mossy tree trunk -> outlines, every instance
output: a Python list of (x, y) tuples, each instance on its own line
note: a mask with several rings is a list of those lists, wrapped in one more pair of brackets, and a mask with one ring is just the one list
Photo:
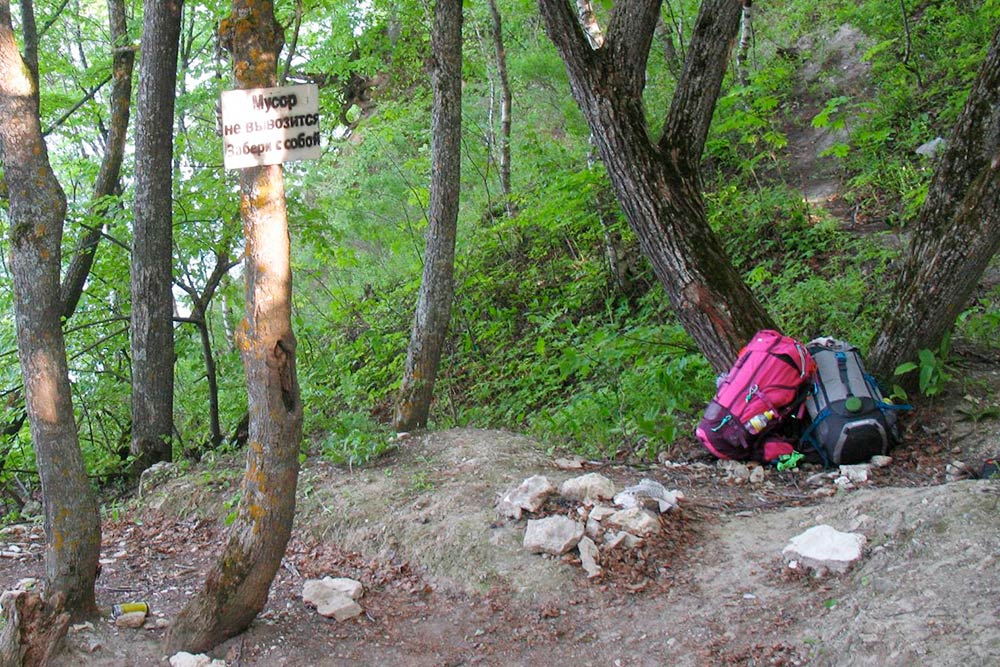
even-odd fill
[[(236, 517), (221, 555), (208, 574), (203, 588), (183, 609), (171, 627), (167, 640), (168, 651), (202, 652), (243, 631), (265, 606), (271, 583), (279, 567), (290, 536), (295, 506), (299, 448), (302, 432), (302, 410), (295, 366), (296, 341), (291, 328), (291, 291), (290, 248), (282, 166), (262, 166), (241, 171), (241, 209), (245, 233), (246, 315), (238, 339), (246, 373), (250, 418), (247, 460)], [(241, 0), (232, 2), (232, 15), (220, 25), (220, 37), (232, 54), (235, 77), (239, 88), (274, 87), (277, 58), (283, 44), (282, 30), (275, 20), (272, 1)]]
[(100, 544), (100, 525), (95, 494), (87, 477), (76, 429), (60, 313), (60, 284), (61, 244), (66, 207), (66, 197), (50, 165), (39, 119), (38, 92), (34, 78), (19, 53), (11, 23), (10, 3), (4, 0), (0, 4), (0, 132), (0, 154), (9, 191), (10, 249), (18, 348), (28, 418), (42, 488), (47, 544), (45, 556), (46, 600), (62, 600), (45, 613), (60, 614), (64, 609), (77, 618), (97, 612), (94, 591)]
[(736, 0), (704, 0), (693, 31), (684, 68), (658, 142), (651, 139), (642, 102), (648, 56), (660, 13), (661, 0), (638, 0), (614, 4), (603, 42), (592, 45), (570, 0), (538, 0), (548, 34), (564, 61), (574, 97), (586, 118), (620, 205), (657, 277), (667, 293), (677, 317), (716, 370), (727, 370), (741, 346), (759, 329), (775, 325), (737, 272), (708, 223), (700, 173), (701, 154), (743, 10)]
[(454, 292), (454, 261), (459, 203), (461, 164), (462, 18), (461, 0), (436, 0), (432, 33), (432, 80), (433, 94), (431, 154), (432, 165), (426, 246), (422, 279), (415, 311), (403, 378), (394, 417), (396, 431), (406, 431), (427, 425), (435, 381), (449, 323)]

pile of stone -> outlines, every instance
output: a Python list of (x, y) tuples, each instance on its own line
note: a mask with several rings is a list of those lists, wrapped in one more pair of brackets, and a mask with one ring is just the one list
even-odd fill
[(538, 514), (551, 497), (557, 494), (565, 501), (578, 504), (573, 515), (562, 514), (527, 519), (522, 546), (530, 552), (560, 556), (577, 549), (583, 567), (589, 578), (600, 577), (603, 572), (601, 565), (602, 552), (619, 547), (638, 549), (645, 540), (663, 530), (659, 515), (676, 509), (684, 495), (678, 490), (668, 491), (661, 483), (645, 478), (635, 485), (617, 492), (614, 482), (599, 473), (589, 473), (565, 480), (557, 487), (547, 476), (537, 475), (526, 479), (519, 485), (502, 494), (497, 505), (498, 514), (506, 519), (520, 520), (525, 512)]
[[(870, 481), (871, 471), (875, 468), (883, 468), (894, 462), (891, 456), (873, 456), (868, 463), (848, 465), (840, 465), (835, 469), (819, 471), (808, 476), (806, 482), (814, 488), (813, 495), (820, 496), (832, 496), (839, 490), (850, 491)], [(764, 466), (729, 460), (718, 460), (715, 467), (723, 476), (723, 482), (734, 485), (748, 484), (754, 486), (767, 483), (768, 469)], [(675, 466), (681, 464), (671, 464), (667, 466)]]
[(848, 465), (841, 465), (835, 470), (819, 472), (808, 477), (806, 483), (816, 488), (812, 495), (823, 496), (834, 495), (838, 490), (849, 491), (869, 482), (872, 469), (885, 467), (891, 464), (893, 460), (890, 456), (875, 456), (867, 463)]

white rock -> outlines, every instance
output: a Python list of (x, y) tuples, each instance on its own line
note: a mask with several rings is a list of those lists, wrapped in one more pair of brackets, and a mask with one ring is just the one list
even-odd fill
[(783, 549), (782, 554), (787, 562), (796, 561), (803, 566), (818, 570), (824, 568), (837, 572), (844, 572), (855, 562), (861, 558), (863, 549), (867, 541), (864, 535), (856, 533), (843, 533), (825, 524), (810, 528), (803, 533), (791, 539), (789, 544)]
[(622, 531), (624, 547), (628, 549), (636, 549), (640, 547), (644, 544), (644, 540), (642, 538), (627, 532)]
[(660, 483), (654, 480), (642, 479), (638, 484), (627, 488), (614, 496), (613, 502), (620, 507), (627, 509), (641, 506), (641, 498), (650, 498), (656, 501), (660, 512), (664, 513), (678, 507), (679, 500), (683, 499), (683, 493), (677, 490), (669, 491)]
[(597, 473), (591, 473), (568, 479), (562, 483), (558, 491), (565, 499), (591, 504), (595, 504), (603, 499), (612, 499), (615, 495), (614, 483), (606, 477)]
[(876, 455), (870, 459), (870, 464), (875, 467), (886, 467), (892, 464), (893, 460), (892, 456)]
[(750, 469), (744, 464), (736, 461), (728, 460), (719, 460), (718, 465), (722, 470), (726, 472), (726, 479), (731, 480), (737, 484), (741, 484), (747, 482), (750, 476)]
[(584, 528), (580, 523), (562, 515), (558, 515), (536, 520), (528, 520), (527, 526), (523, 540), (523, 547), (533, 553), (548, 553), (554, 555), (560, 555), (574, 548), (583, 536)]
[(596, 544), (588, 537), (582, 537), (577, 546), (581, 559), (581, 564), (590, 579), (602, 575), (602, 569), (599, 564), (599, 550)]
[(160, 461), (145, 469), (141, 474), (138, 487), (139, 497), (141, 498), (155, 487), (166, 481), (171, 475), (176, 467), (172, 462)]
[(558, 468), (564, 470), (578, 470), (583, 469), (586, 459), (580, 456), (575, 456), (568, 458), (558, 458), (553, 461), (553, 464)]
[(612, 549), (622, 544), (625, 540), (627, 533), (623, 531), (607, 531), (604, 535), (605, 548)]
[(946, 140), (939, 136), (926, 142), (917, 148), (915, 152), (920, 155), (931, 158), (935, 157), (945, 146), (945, 141)]
[(600, 536), (601, 532), (604, 530), (602, 522), (609, 516), (613, 515), (618, 510), (614, 508), (603, 505), (596, 505), (590, 511), (586, 523), (586, 528), (585, 533), (592, 538), (596, 538)]
[(180, 652), (170, 657), (169, 661), (170, 667), (226, 667), (224, 660), (214, 660), (203, 654), (194, 655), (186, 652)]
[(341, 593), (349, 597), (354, 600), (360, 599), (364, 594), (364, 587), (362, 583), (353, 579), (341, 577), (324, 577), (321, 581), (324, 585), (333, 590)]
[[(351, 595), (362, 595), (363, 589), (359, 583), (348, 579), (335, 579), (327, 577), (321, 580), (308, 580), (303, 587), (302, 597), (304, 603), (315, 607), (320, 615), (342, 621), (358, 616), (364, 611)], [(356, 586), (345, 582), (353, 582)]]
[(622, 546), (626, 549), (635, 549), (640, 547), (645, 543), (643, 539), (624, 531), (610, 531), (605, 534), (605, 548), (612, 549), (618, 546)]
[(657, 516), (651, 512), (642, 508), (635, 507), (619, 511), (607, 518), (606, 523), (616, 526), (634, 535), (648, 535), (658, 533), (663, 529)]
[(846, 476), (838, 476), (834, 481), (834, 485), (839, 489), (846, 490), (850, 490), (855, 488), (854, 483)]
[(345, 621), (363, 614), (363, 609), (356, 601), (345, 595), (337, 594), (333, 594), (326, 599), (323, 604), (316, 606), (317, 613), (328, 618), (333, 618), (338, 621)]
[(115, 618), (115, 623), (116, 627), (133, 629), (140, 628), (145, 624), (146, 616), (146, 612), (142, 611), (135, 611), (122, 614)]
[(853, 483), (858, 483), (867, 482), (869, 478), (870, 468), (869, 464), (857, 464), (855, 465), (840, 465), (839, 468), (840, 475), (846, 477)]
[(546, 498), (556, 491), (556, 487), (546, 476), (536, 475), (524, 480), (518, 487), (508, 490), (499, 501), (497, 509), (499, 514), (516, 520), (520, 519), (523, 509), (534, 513), (541, 508)]
[(750, 484), (754, 485), (762, 483), (765, 479), (765, 469), (761, 466), (755, 466), (751, 471), (748, 479), (749, 479)]
[(618, 511), (616, 508), (605, 505), (596, 505), (591, 510), (588, 517), (597, 521), (603, 521), (608, 517), (614, 514)]

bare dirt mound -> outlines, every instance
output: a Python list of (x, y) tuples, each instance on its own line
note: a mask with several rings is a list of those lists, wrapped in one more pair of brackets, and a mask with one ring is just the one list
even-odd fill
[[(694, 448), (684, 461), (638, 468), (605, 464), (594, 468), (624, 486), (644, 476), (685, 492), (679, 516), (664, 542), (651, 544), (636, 557), (608, 564), (605, 576), (590, 581), (572, 556), (557, 558), (528, 554), (520, 545), (525, 521), (498, 520), (494, 506), (498, 494), (533, 473), (561, 480), (581, 472), (557, 469), (538, 442), (506, 432), (462, 429), (412, 437), (379, 466), (352, 471), (309, 460), (302, 472), (295, 532), (265, 611), (246, 632), (213, 652), (231, 667), (342, 665), (532, 665), (553, 662), (586, 665), (883, 665), (1000, 665), (1000, 579), (996, 562), (1000, 552), (1000, 480), (972, 480), (938, 485), (954, 447), (937, 457), (913, 450), (899, 451), (896, 465), (875, 471), (871, 482), (826, 498), (812, 495), (807, 472), (768, 472), (761, 484), (736, 484)], [(237, 457), (172, 474), (107, 525), (98, 600), (105, 605), (132, 599), (148, 600), (157, 618), (168, 621), (197, 587), (224, 534), (226, 510), (241, 471)], [(61, 666), (92, 667), (166, 665), (160, 644), (165, 629), (117, 630), (107, 618), (71, 633)], [(818, 578), (787, 569), (779, 553), (791, 537), (820, 522), (868, 537), (867, 556), (849, 573)], [(327, 575), (353, 577), (365, 583), (364, 616), (340, 624), (319, 616), (300, 601), (304, 580)], [(3, 540), (20, 544), (19, 557), (0, 562), (7, 585), (42, 571), (37, 527), (7, 532)]]

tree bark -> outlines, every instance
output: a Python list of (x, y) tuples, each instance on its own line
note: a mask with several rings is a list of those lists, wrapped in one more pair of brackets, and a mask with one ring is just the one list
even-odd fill
[(642, 103), (646, 64), (659, 14), (660, 0), (638, 0), (614, 5), (603, 46), (593, 50), (568, 0), (538, 0), (548, 33), (565, 63), (574, 96), (588, 122), (617, 197), (660, 283), (664, 286), (677, 317), (717, 371), (728, 369), (739, 350), (757, 329), (774, 327), (772, 320), (736, 271), (707, 221), (699, 164), (707, 133), (741, 15), (741, 4), (732, 0), (705, 0), (702, 5), (678, 85), (659, 142), (650, 141)]
[(868, 363), (876, 377), (889, 378), (900, 363), (916, 360), (920, 348), (936, 349), (967, 303), (981, 276), (1000, 245), (1000, 34), (998, 30), (937, 168), (925, 200), (914, 224), (912, 241), (893, 290), (893, 307), (870, 349)]
[[(199, 653), (244, 630), (264, 607), (271, 582), (281, 562), (291, 531), (295, 505), (299, 445), (302, 433), (302, 409), (295, 367), (296, 341), (291, 328), (291, 287), (290, 248), (282, 166), (245, 168), (241, 176), (241, 208), (246, 239), (246, 315), (238, 340), (245, 367), (249, 402), (250, 424), (247, 464), (241, 487), (241, 497), (225, 549), (207, 576), (204, 588), (187, 604), (173, 624), (167, 639), (168, 652), (183, 650)], [(273, 15), (273, 2), (259, 0), (233, 0), (231, 16), (220, 25), (220, 37), (232, 53), (237, 84), (242, 88), (270, 87), (275, 85), (277, 61), (283, 42), (283, 34)]]
[(398, 432), (425, 426), (428, 419), (435, 380), (450, 319), (454, 290), (453, 277), (461, 169), (462, 8), (460, 0), (436, 0), (432, 38), (432, 83), (434, 98), (432, 114), (431, 175), (429, 217), (422, 280), (415, 312), (403, 379), (394, 417), (394, 426)]
[(10, 195), (10, 246), (18, 346), (28, 418), (42, 487), (47, 545), (45, 557), (46, 597), (64, 596), (65, 608), (76, 617), (96, 613), (94, 590), (100, 543), (100, 528), (97, 503), (85, 471), (74, 416), (63, 335), (60, 320), (59, 278), (62, 234), (66, 208), (66, 197), (52, 170), (40, 126), (37, 88), (17, 49), (7, 0), (0, 1), (0, 119), (0, 154)]
[(173, 395), (173, 303), (171, 291), (172, 258), (172, 161), (174, 105), (182, 0), (145, 0), (136, 114), (134, 230), (131, 272), (132, 312), (131, 350), (133, 363), (132, 422), (131, 452), (135, 457), (131, 473), (135, 479), (153, 463), (172, 459)]
[(499, 156), (499, 169), (501, 189), (505, 200), (505, 207), (508, 217), (512, 217), (513, 213), (511, 198), (511, 130), (512, 96), (507, 67), (507, 57), (503, 39), (502, 20), (495, 0), (489, 0), (489, 7), (491, 15), (493, 44), (496, 61), (498, 81), (500, 89), (500, 117)]
[(0, 667), (48, 667), (54, 664), (50, 658), (60, 650), (72, 619), (69, 613), (59, 611), (62, 607), (62, 599), (55, 599), (51, 605), (34, 591), (6, 591), (0, 599), (0, 611), (5, 622), (0, 637)]

